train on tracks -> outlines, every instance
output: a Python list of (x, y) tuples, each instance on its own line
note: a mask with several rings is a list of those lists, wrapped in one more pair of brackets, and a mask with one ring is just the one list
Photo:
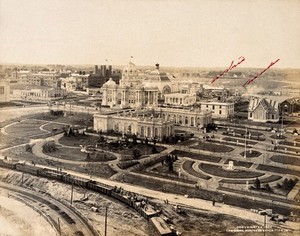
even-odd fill
[(138, 212), (146, 219), (150, 222), (157, 234), (163, 236), (172, 236), (177, 234), (165, 223), (161, 221), (163, 220), (159, 216), (161, 212), (155, 211), (150, 213), (143, 207), (142, 200), (139, 200), (133, 197), (129, 197), (121, 193), (117, 187), (113, 187), (99, 182), (69, 174), (67, 172), (46, 168), (38, 167), (34, 165), (30, 164), (22, 163), (15, 163), (5, 160), (0, 160), (0, 167), (6, 168), (14, 170), (19, 171), (33, 175), (47, 178), (57, 180), (62, 182), (79, 186), (100, 193), (104, 194), (120, 201), (133, 208)]

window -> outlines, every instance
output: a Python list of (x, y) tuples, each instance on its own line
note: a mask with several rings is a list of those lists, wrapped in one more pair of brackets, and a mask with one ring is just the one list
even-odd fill
[(212, 107), (213, 111), (215, 108), (214, 104)]
[(1, 86), (0, 89), (0, 94), (4, 94), (4, 86)]
[(220, 109), (219, 114), (222, 114), (222, 111)]
[(250, 113), (250, 117), (252, 117), (252, 113)]

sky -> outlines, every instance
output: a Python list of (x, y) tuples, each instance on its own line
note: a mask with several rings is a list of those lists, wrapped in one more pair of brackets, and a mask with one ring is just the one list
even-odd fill
[(131, 56), (134, 63), (138, 65), (153, 65), (158, 62), (163, 66), (196, 67), (229, 67), (232, 61), (237, 62), (239, 57), (243, 56), (245, 60), (239, 67), (252, 67), (265, 68), (272, 62), (281, 59), (272, 67), (285, 68), (300, 68), (300, 0), (294, 0), (187, 0), (57, 0), (0, 0), (0, 63), (49, 64), (103, 64), (122, 65), (127, 64)]

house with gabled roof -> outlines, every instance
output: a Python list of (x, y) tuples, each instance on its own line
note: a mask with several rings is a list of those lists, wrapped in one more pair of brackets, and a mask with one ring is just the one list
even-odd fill
[(251, 120), (259, 122), (278, 122), (279, 120), (280, 115), (279, 110), (279, 102), (276, 100), (270, 98), (262, 97), (251, 97), (250, 100), (248, 108), (248, 119)]

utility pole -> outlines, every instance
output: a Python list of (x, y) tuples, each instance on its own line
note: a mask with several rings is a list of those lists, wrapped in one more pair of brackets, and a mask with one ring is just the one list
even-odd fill
[(264, 215), (264, 236), (265, 236), (266, 232), (266, 215)]
[(72, 182), (71, 195), (71, 199), (70, 202), (72, 206), (73, 200), (73, 187), (74, 187)]
[(106, 206), (105, 211), (105, 229), (104, 236), (107, 236), (107, 216), (108, 210), (108, 206)]
[(58, 230), (60, 236), (61, 234), (61, 229), (60, 222), (60, 218), (58, 216)]

